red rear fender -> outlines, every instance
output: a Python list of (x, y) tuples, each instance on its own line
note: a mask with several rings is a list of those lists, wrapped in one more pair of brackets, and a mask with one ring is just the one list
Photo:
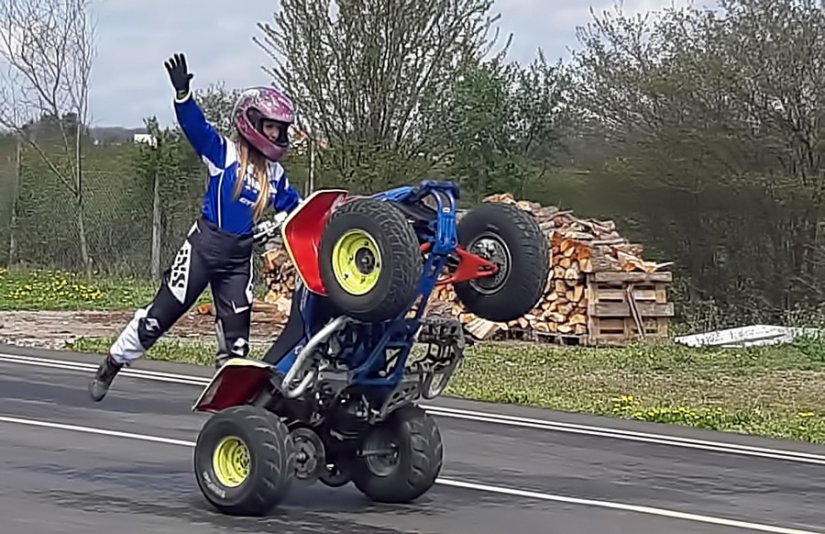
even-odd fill
[(253, 401), (267, 384), (269, 379), (272, 375), (272, 369), (270, 365), (262, 361), (239, 358), (233, 358), (223, 365), (203, 391), (193, 407), (193, 411), (210, 412), (218, 412), (229, 407), (248, 404)]

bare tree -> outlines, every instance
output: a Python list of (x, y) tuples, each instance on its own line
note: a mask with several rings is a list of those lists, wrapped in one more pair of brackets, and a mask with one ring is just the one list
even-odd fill
[[(0, 75), (0, 126), (13, 131), (25, 145), (34, 150), (71, 195), (75, 202), (78, 237), (82, 262), (87, 275), (91, 275), (91, 265), (83, 214), (83, 174), (81, 164), (81, 147), (85, 126), (88, 122), (89, 83), (94, 52), (94, 28), (88, 10), (89, 0), (3, 0), (0, 4), (0, 58), (7, 66), (6, 72)], [(57, 154), (47, 148), (47, 143), (37, 135), (39, 129), (30, 127), (43, 119), (57, 126), (60, 149)]]
[(207, 119), (224, 135), (231, 136), (234, 129), (232, 121), (232, 113), (234, 106), (242, 91), (238, 88), (228, 89), (224, 81), (211, 84), (203, 89), (195, 90), (195, 95), (202, 108)]
[(488, 31), (498, 17), (489, 15), (493, 0), (282, 0), (280, 10), (275, 17), (275, 26), (259, 24), (264, 39), (252, 38), (275, 60), (275, 67), (266, 71), (297, 101), (303, 121), (302, 129), (329, 142), (331, 150), (325, 152), (343, 179), (360, 181), (366, 187), (401, 171), (410, 172), (409, 165), (416, 159), (431, 162), (436, 156), (430, 133), (436, 124), (455, 79), (467, 64), (475, 62), (486, 54), (496, 40), (488, 41)]

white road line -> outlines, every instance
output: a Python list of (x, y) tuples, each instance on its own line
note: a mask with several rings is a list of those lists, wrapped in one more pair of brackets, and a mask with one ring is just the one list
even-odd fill
[(439, 478), (438, 483), (442, 485), (520, 497), (613, 509), (647, 514), (691, 521), (766, 532), (788, 534), (814, 534), (814, 531), (808, 531), (740, 521), (676, 511), (665, 509), (606, 501), (584, 499), (517, 489), (505, 488), (455, 480)]
[[(825, 465), (825, 455), (814, 454), (789, 450), (768, 448), (660, 434), (640, 432), (620, 429), (521, 417), (495, 413), (465, 410), (425, 404), (421, 404), (422, 408), (435, 415), (441, 417), (500, 424), (547, 431), (569, 433), (656, 444), (730, 454), (820, 465)], [(56, 368), (84, 372), (92, 372), (98, 367), (94, 364), (0, 353), (0, 362)], [(120, 373), (124, 376), (203, 387), (208, 384), (209, 378), (196, 376), (134, 369), (125, 369)]]
[[(7, 361), (10, 363), (15, 363), (50, 367), (61, 368), (71, 370), (93, 371), (97, 369), (98, 365), (94, 364), (64, 360), (60, 360), (40, 358), (8, 354), (0, 353), (0, 361)], [(163, 381), (196, 385), (204, 385), (208, 384), (209, 378), (195, 376), (145, 370), (135, 369), (124, 369), (121, 373), (122, 375)]]
[(5, 416), (0, 416), (0, 422), (4, 422), (33, 426), (102, 435), (152, 442), (191, 447), (195, 447), (195, 442), (131, 433), (111, 430), (45, 421), (20, 418)]
[(719, 442), (639, 432), (569, 423), (537, 420), (483, 413), (432, 406), (422, 405), (427, 411), (440, 416), (495, 423), (553, 431), (590, 435), (643, 442), (743, 455), (825, 465), (825, 455), (821, 455), (787, 450), (757, 447), (723, 442)]
[[(822, 532), (808, 531), (754, 523), (651, 507), (616, 502), (577, 498), (534, 491), (496, 486), (439, 477), (435, 483), (440, 485), (524, 498), (612, 509), (683, 520), (779, 534), (823, 534)], [(90, 427), (4, 416), (0, 416), (0, 422), (79, 432), (151, 442), (183, 446), (194, 448), (195, 442)]]

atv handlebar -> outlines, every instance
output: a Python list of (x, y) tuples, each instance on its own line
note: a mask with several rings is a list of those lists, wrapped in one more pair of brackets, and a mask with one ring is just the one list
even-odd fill
[(275, 220), (266, 220), (256, 225), (253, 235), (253, 239), (256, 244), (264, 244), (270, 241), (280, 241), (280, 236), (279, 231), (282, 224), (286, 217), (285, 212), (281, 212), (275, 215)]

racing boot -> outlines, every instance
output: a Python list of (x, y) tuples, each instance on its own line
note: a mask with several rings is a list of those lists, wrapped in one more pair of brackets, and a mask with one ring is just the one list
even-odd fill
[(115, 361), (113, 357), (109, 354), (105, 359), (96, 372), (95, 376), (89, 384), (89, 392), (92, 399), (96, 402), (101, 401), (107, 393), (112, 382), (117, 374), (122, 369), (123, 364)]
[(220, 352), (216, 355), (215, 362), (215, 369), (218, 370), (232, 357), (224, 352)]

